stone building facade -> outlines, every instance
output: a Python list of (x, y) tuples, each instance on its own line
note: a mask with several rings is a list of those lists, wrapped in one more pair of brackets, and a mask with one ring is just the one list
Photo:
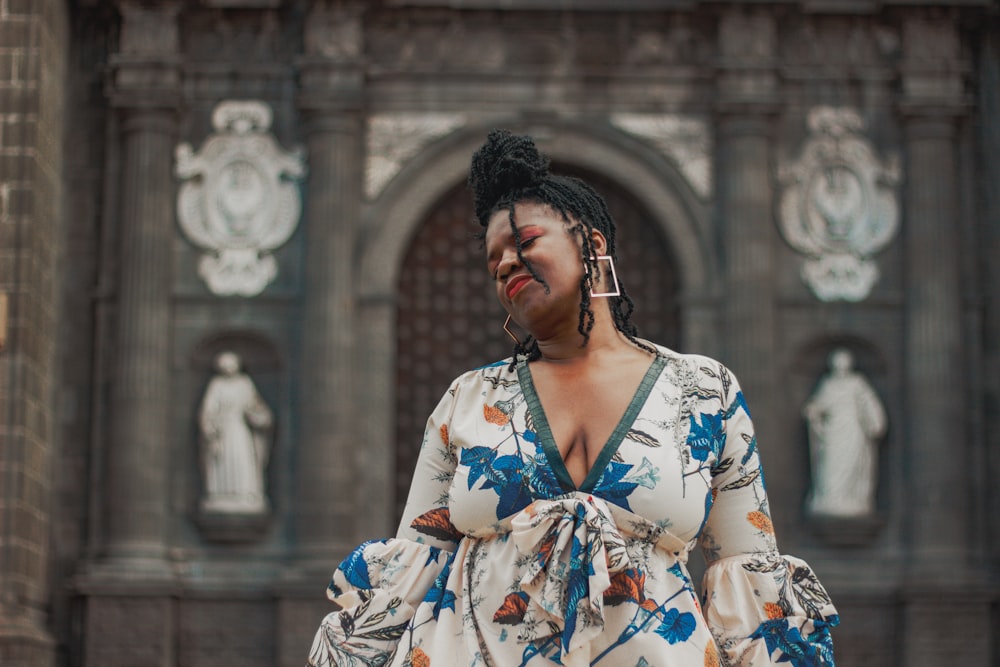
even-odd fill
[[(1000, 398), (1000, 7), (995, 0), (745, 0), (0, 0), (0, 664), (20, 666), (299, 666), (327, 605), (323, 593), (330, 571), (352, 545), (392, 532), (424, 417), (454, 374), (506, 354), (501, 317), (485, 286), (462, 184), (471, 154), (493, 126), (531, 133), (559, 167), (595, 179), (622, 222), (628, 284), (636, 286), (639, 325), (660, 343), (721, 358), (739, 375), (754, 412), (781, 550), (808, 559), (832, 594), (844, 620), (834, 635), (840, 665), (1000, 665)], [(889, 427), (879, 444), (876, 512), (861, 519), (820, 519), (805, 512), (811, 462), (801, 410), (835, 348), (847, 348), (885, 406)], [(219, 352), (236, 352), (274, 418), (265, 468), (266, 512), (204, 512), (204, 458), (198, 408)]]

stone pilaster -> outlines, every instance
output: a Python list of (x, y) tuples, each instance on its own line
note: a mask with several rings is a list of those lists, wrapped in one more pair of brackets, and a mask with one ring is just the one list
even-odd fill
[(357, 330), (355, 294), (356, 242), (363, 188), (364, 138), (361, 108), (363, 90), (361, 9), (316, 2), (306, 23), (306, 53), (299, 62), (299, 104), (305, 135), (308, 170), (304, 213), (305, 255), (300, 356), (298, 370), (299, 430), (295, 447), (294, 544), (293, 564), (278, 603), (277, 664), (284, 666), (299, 665), (321, 619), (331, 610), (322, 593), (331, 570), (355, 543), (373, 513), (370, 503), (379, 499), (358, 498), (362, 473), (357, 464), (369, 449), (356, 432), (357, 413), (362, 407), (355, 375)]
[(903, 27), (902, 97), (900, 103), (906, 157), (902, 235), (905, 261), (906, 295), (903, 334), (907, 423), (903, 425), (907, 480), (906, 503), (909, 573), (903, 594), (904, 664), (912, 667), (928, 667), (954, 661), (964, 664), (987, 664), (990, 653), (990, 601), (973, 569), (971, 457), (968, 406), (962, 275), (962, 213), (959, 186), (959, 130), (967, 109), (956, 25), (939, 17), (915, 13), (907, 18)]
[(964, 374), (961, 263), (962, 213), (959, 206), (957, 139), (958, 124), (965, 109), (958, 67), (958, 41), (953, 26), (915, 17), (907, 21), (903, 34), (904, 55), (902, 117), (906, 155), (902, 239), (904, 245), (906, 290), (904, 345), (907, 396), (906, 459), (910, 462), (908, 489), (910, 551), (914, 570), (942, 575), (941, 567), (953, 573), (963, 568), (969, 539), (968, 454), (964, 418), (967, 387)]
[(106, 484), (93, 489), (104, 512), (106, 542), (99, 558), (85, 565), (78, 581), (79, 590), (87, 597), (85, 627), (86, 664), (136, 664), (136, 656), (145, 656), (144, 665), (174, 665), (172, 575), (168, 561), (169, 487), (172, 442), (169, 417), (170, 406), (172, 255), (174, 233), (173, 151), (178, 136), (176, 110), (180, 96), (177, 27), (178, 4), (169, 1), (153, 5), (125, 1), (118, 5), (122, 15), (121, 51), (112, 57), (108, 96), (120, 119), (121, 178), (119, 187), (115, 341), (111, 372), (109, 441), (106, 446)]
[(170, 109), (125, 108), (123, 114), (123, 165), (120, 262), (118, 295), (117, 354), (113, 367), (111, 443), (108, 476), (108, 553), (114, 558), (160, 559), (164, 556), (167, 515), (167, 475), (169, 466), (170, 340), (171, 244), (173, 233), (171, 159), (177, 121)]
[(773, 495), (780, 495), (781, 480), (787, 477), (775, 468), (787, 458), (775, 451), (776, 416), (772, 398), (776, 392), (777, 359), (775, 285), (777, 232), (773, 219), (772, 149), (774, 116), (776, 112), (777, 77), (774, 67), (777, 28), (773, 17), (764, 12), (735, 7), (721, 14), (719, 29), (720, 70), (718, 74), (717, 133), (718, 211), (725, 271), (723, 305), (725, 352), (722, 357), (739, 378), (764, 447), (766, 468)]
[[(313, 561), (322, 572), (356, 540), (359, 511), (368, 503), (354, 496), (359, 483), (355, 460), (362, 455), (365, 446), (355, 436), (356, 384), (353, 380), (353, 360), (355, 353), (355, 245), (363, 186), (364, 143), (360, 109), (362, 92), (360, 11), (349, 7), (324, 7), (319, 3), (311, 14), (305, 42), (309, 51), (300, 64), (300, 105), (305, 128), (309, 170), (304, 221), (306, 244), (301, 363), (299, 372), (300, 436), (296, 446), (296, 530), (299, 560), (304, 566)], [(333, 51), (323, 35), (332, 33), (341, 37)]]
[(122, 173), (121, 195), (116, 354), (112, 371), (111, 432), (106, 503), (109, 508), (107, 528), (108, 554), (113, 560), (124, 559), (139, 567), (158, 569), (165, 554), (168, 498), (170, 374), (171, 248), (174, 234), (172, 158), (177, 132), (176, 108), (179, 92), (179, 73), (177, 69), (176, 6), (169, 3), (153, 8), (123, 3), (123, 51), (112, 60), (114, 71), (110, 93), (121, 117)]

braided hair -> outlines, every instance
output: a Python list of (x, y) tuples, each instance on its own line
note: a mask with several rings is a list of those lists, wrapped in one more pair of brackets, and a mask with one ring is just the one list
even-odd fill
[[(476, 219), (485, 231), (493, 214), (500, 210), (507, 210), (518, 258), (527, 271), (548, 291), (549, 287), (523, 255), (522, 241), (514, 216), (515, 205), (521, 202), (532, 202), (549, 206), (559, 214), (580, 243), (582, 261), (587, 268), (580, 282), (580, 306), (578, 328), (586, 346), (595, 321), (591, 306), (591, 274), (600, 277), (600, 267), (591, 259), (595, 254), (591, 232), (596, 228), (607, 240), (606, 253), (616, 260), (616, 226), (604, 200), (592, 187), (579, 178), (549, 173), (549, 159), (541, 154), (530, 137), (514, 135), (508, 131), (495, 129), (490, 132), (486, 141), (473, 155), (468, 180), (473, 196)], [(620, 295), (608, 298), (614, 324), (636, 347), (655, 353), (653, 348), (639, 341), (637, 329), (631, 321), (634, 303), (619, 280)], [(541, 356), (537, 341), (529, 336), (514, 347), (515, 360), (520, 354), (533, 361)]]

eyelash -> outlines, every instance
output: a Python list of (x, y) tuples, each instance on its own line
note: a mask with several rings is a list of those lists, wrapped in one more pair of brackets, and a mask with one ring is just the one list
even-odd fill
[[(522, 252), (535, 242), (539, 237), (535, 236), (526, 239), (522, 239), (520, 245)], [(498, 275), (499, 263), (497, 266), (491, 273), (493, 280), (498, 280)]]

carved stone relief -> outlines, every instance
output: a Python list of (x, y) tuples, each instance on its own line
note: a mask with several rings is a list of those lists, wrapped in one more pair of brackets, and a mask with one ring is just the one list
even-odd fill
[(675, 115), (618, 113), (611, 116), (612, 124), (624, 131), (648, 142), (677, 166), (697, 195), (703, 199), (710, 198), (713, 190), (712, 153), (711, 137), (706, 122), (696, 118)]
[(807, 257), (802, 267), (802, 279), (821, 301), (860, 301), (868, 297), (879, 276), (878, 268), (871, 258), (894, 238), (898, 225), (898, 205), (895, 187), (900, 179), (898, 162), (894, 157), (884, 162), (879, 159), (868, 140), (862, 136), (863, 122), (857, 111), (849, 108), (816, 107), (810, 112), (808, 121), (811, 134), (798, 160), (779, 169), (779, 178), (782, 188), (779, 217), (780, 230), (789, 245)]
[(360, 6), (336, 6), (329, 2), (317, 2), (312, 6), (305, 28), (306, 51), (334, 61), (354, 61), (362, 55), (364, 42)]
[(177, 53), (179, 40), (176, 18), (179, 12), (178, 5), (166, 4), (156, 6), (134, 1), (126, 1), (119, 5), (123, 24), (121, 32), (120, 50), (122, 54), (152, 56)]
[(303, 150), (283, 151), (269, 131), (273, 113), (265, 103), (254, 101), (224, 101), (216, 107), (212, 119), (215, 132), (196, 154), (188, 143), (176, 148), (176, 175), (184, 181), (178, 193), (178, 215), (181, 228), (189, 240), (204, 251), (198, 266), (199, 274), (214, 294), (248, 296), (258, 295), (277, 276), (277, 264), (271, 252), (288, 241), (298, 224), (301, 210), (300, 192), (296, 181), (305, 175)]
[(365, 172), (365, 192), (369, 199), (376, 199), (384, 188), (399, 171), (405, 163), (431, 142), (454, 131), (467, 121), (463, 113), (386, 113), (369, 117), (367, 131), (367, 152)]

